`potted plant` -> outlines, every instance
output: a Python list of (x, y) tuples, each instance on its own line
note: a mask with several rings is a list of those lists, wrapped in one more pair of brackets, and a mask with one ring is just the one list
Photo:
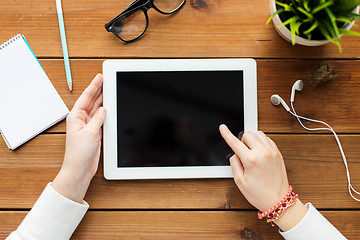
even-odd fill
[(277, 0), (279, 1), (271, 0), (270, 1), (271, 16), (268, 21), (267, 24), (272, 20), (276, 30), (282, 37), (293, 44), (293, 45), (298, 44), (306, 46), (319, 46), (331, 42), (337, 45), (341, 53), (342, 49), (339, 40), (343, 34), (348, 35), (360, 36), (360, 33), (350, 30), (356, 19), (360, 19), (359, 8), (360, 0)]

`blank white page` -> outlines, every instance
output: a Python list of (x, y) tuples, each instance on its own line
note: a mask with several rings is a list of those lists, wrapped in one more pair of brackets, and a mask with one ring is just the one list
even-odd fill
[(9, 148), (14, 149), (66, 117), (69, 111), (65, 104), (54, 87), (24, 38), (19, 34), (7, 42), (0, 46), (0, 130)]

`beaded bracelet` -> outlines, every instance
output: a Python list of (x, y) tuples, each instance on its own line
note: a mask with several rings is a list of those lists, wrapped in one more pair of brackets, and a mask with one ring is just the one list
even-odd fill
[(266, 211), (262, 213), (259, 210), (258, 215), (259, 219), (261, 219), (267, 216), (276, 209), (282, 204), (283, 204), (288, 197), (290, 195), (291, 195), (292, 190), (292, 186), (290, 185), (289, 184), (289, 188), (287, 193), (281, 201), (279, 202), (273, 207)]
[(295, 204), (297, 199), (298, 199), (298, 194), (296, 194), (292, 191), (292, 187), (293, 186), (289, 185), (289, 189), (287, 193), (281, 201), (279, 202), (273, 207), (266, 211), (262, 213), (259, 210), (258, 215), (259, 219), (266, 217), (268, 223), (271, 222), (271, 225), (274, 226), (273, 222), (280, 218), (282, 216), (286, 209)]

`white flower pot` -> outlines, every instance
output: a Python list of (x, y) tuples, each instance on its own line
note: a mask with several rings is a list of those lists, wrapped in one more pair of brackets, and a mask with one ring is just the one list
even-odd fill
[[(275, 15), (272, 19), (275, 28), (281, 37), (290, 42), (292, 42), (292, 35), (290, 30), (285, 26), (277, 27), (278, 26), (282, 24), (282, 22), (279, 16), (280, 15)], [(295, 40), (296, 44), (307, 46), (318, 46), (326, 44), (330, 42), (331, 41), (325, 40), (309, 40), (296, 35)], [(270, 0), (270, 7), (271, 15), (275, 12), (277, 11), (275, 0)], [(350, 30), (354, 23), (354, 20), (352, 23), (348, 25), (345, 29)], [(359, 13), (360, 6), (357, 6), (354, 10), (355, 13)]]

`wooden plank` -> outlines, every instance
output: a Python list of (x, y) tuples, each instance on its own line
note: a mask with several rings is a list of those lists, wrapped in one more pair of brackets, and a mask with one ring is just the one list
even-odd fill
[[(94, 212), (90, 211), (86, 215), (71, 239), (165, 239), (253, 239), (283, 239), (277, 231), (264, 221), (258, 220), (255, 211), (248, 212), (236, 211), (163, 211), (159, 212), (147, 211), (123, 211), (119, 212), (113, 211), (98, 211)], [(321, 213), (345, 236), (349, 239), (355, 239), (360, 235), (360, 231), (357, 224), (360, 219), (359, 211), (322, 211)], [(0, 222), (2, 222), (0, 229), (0, 237), (4, 238), (17, 227), (27, 212), (20, 212), (2, 211), (0, 214)]]
[[(133, 0), (119, 1), (115, 0), (103, 1), (98, 0), (86, 1), (63, 0), (63, 9), (70, 57), (124, 57), (128, 58), (141, 57), (162, 57), (166, 58), (177, 57), (236, 57), (279, 58), (359, 58), (360, 48), (360, 42), (358, 38), (345, 36), (342, 40), (344, 52), (340, 54), (338, 48), (333, 44), (312, 48), (292, 45), (281, 38), (276, 32), (272, 24), (265, 24), (270, 15), (269, 0), (249, 1), (229, 0), (225, 2), (213, 0), (206, 0), (207, 8), (197, 8), (188, 0), (185, 5), (178, 13), (171, 16), (161, 15), (153, 10), (149, 11), (150, 24), (145, 36), (139, 41), (126, 45), (104, 29), (104, 24), (121, 12)], [(62, 56), (55, 2), (51, 0), (28, 0), (24, 1), (6, 0), (0, 2), (0, 43), (19, 32), (27, 37), (35, 53), (40, 57), (58, 57)], [(354, 27), (353, 30), (359, 31), (360, 27)]]
[[(303, 92), (297, 92), (295, 105), (298, 113), (313, 118), (323, 120), (331, 124), (334, 129), (340, 133), (360, 133), (360, 124), (357, 123), (360, 118), (360, 98), (357, 98), (360, 88), (358, 82), (360, 78), (360, 61), (334, 61), (298, 60), (294, 61), (284, 60), (257, 60), (258, 64), (258, 92), (259, 128), (265, 132), (305, 132), (293, 117), (286, 113), (279, 107), (272, 106), (269, 100), (272, 94), (278, 93), (289, 105), (290, 91), (293, 83), (298, 79), (303, 79), (305, 84)], [(74, 89), (72, 93), (69, 92), (65, 78), (65, 72), (62, 60), (41, 60), (42, 65), (58, 91), (63, 98), (69, 108), (71, 109), (76, 100), (98, 72), (102, 72), (102, 60), (71, 60)], [(318, 79), (313, 77), (319, 68), (324, 65), (328, 65), (334, 70), (337, 77), (326, 83), (321, 83)], [(48, 130), (50, 132), (65, 132), (65, 121)]]
[[(287, 103), (290, 107), (290, 95), (292, 86), (296, 80), (301, 79), (304, 81), (304, 89), (300, 92), (296, 92), (296, 100), (294, 104), (297, 113), (307, 117), (324, 121), (330, 124), (335, 131), (346, 133), (360, 133), (360, 124), (357, 123), (360, 116), (360, 100), (357, 98), (360, 86), (358, 82), (360, 78), (360, 71), (358, 71), (360, 62), (355, 61), (282, 61), (258, 60), (258, 100), (259, 122), (259, 129), (265, 132), (307, 132), (299, 124), (295, 118), (285, 112), (282, 107), (274, 107), (270, 102), (270, 97), (274, 94), (279, 94)], [(323, 74), (320, 72), (326, 72), (323, 67), (332, 69), (333, 73), (329, 74)], [(307, 126), (325, 127), (322, 125), (316, 124), (314, 125), (306, 123)], [(334, 79), (324, 82), (330, 75), (334, 75)]]
[[(149, 180), (127, 181), (108, 181), (104, 179), (102, 164), (100, 164), (98, 173), (93, 180), (85, 200), (90, 203), (92, 209), (228, 209), (252, 209), (235, 185), (232, 179), (204, 179), (182, 180)], [(359, 208), (359, 204), (351, 198), (347, 191), (347, 181), (344, 166), (334, 139), (331, 135), (270, 135), (278, 145), (283, 154), (287, 168), (289, 180), (304, 203), (310, 201), (318, 208)], [(34, 203), (48, 182), (54, 179), (62, 164), (65, 140), (65, 135), (51, 134), (46, 134), (38, 137), (15, 151), (7, 150), (5, 143), (0, 144), (0, 209), (31, 208)], [(360, 176), (355, 173), (360, 172), (360, 150), (358, 146), (360, 142), (360, 135), (340, 135), (352, 175), (352, 185), (359, 190), (360, 186)]]

